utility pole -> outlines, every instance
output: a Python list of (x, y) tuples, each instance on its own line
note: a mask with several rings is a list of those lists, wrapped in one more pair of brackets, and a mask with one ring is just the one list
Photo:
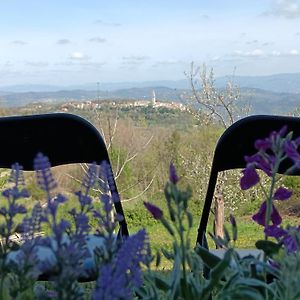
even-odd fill
[(99, 98), (99, 90), (100, 82), (97, 82), (97, 101), (101, 100)]

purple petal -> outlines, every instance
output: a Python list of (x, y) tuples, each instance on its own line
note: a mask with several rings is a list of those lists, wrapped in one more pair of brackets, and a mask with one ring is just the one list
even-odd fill
[(155, 218), (153, 219), (160, 220), (163, 216), (163, 214), (162, 210), (158, 207), (154, 205), (149, 202), (144, 201), (144, 205), (147, 209), (152, 215)]
[(260, 155), (262, 154), (257, 153), (251, 156), (245, 156), (245, 160), (250, 164), (253, 164), (256, 168), (260, 169), (265, 172), (268, 176), (272, 176), (272, 168), (274, 164), (275, 159), (274, 156), (272, 156), (268, 155), (268, 159), (267, 160)]
[(169, 177), (170, 183), (171, 181), (174, 185), (175, 184), (179, 181), (179, 177), (177, 175), (175, 165), (174, 167), (173, 163), (171, 163), (169, 169)]
[(283, 229), (275, 225), (271, 225), (271, 226), (266, 227), (264, 231), (264, 232), (267, 236), (276, 238), (277, 240), (286, 235), (287, 234), (286, 230)]
[(258, 183), (260, 179), (253, 165), (249, 165), (242, 171), (243, 175), (240, 180), (240, 186), (242, 190), (246, 190), (254, 186)]
[(266, 202), (264, 201), (261, 206), (258, 212), (254, 215), (252, 217), (253, 220), (260, 225), (265, 226), (266, 210)]
[(272, 205), (271, 221), (272, 221), (274, 225), (280, 225), (282, 221), (282, 219), (279, 213), (274, 205)]
[(283, 137), (286, 133), (287, 131), (287, 127), (288, 129), (287, 125), (284, 125), (279, 131), (279, 133), (278, 131), (279, 136)]
[(236, 227), (236, 221), (235, 217), (231, 214), (230, 215), (230, 222), (233, 227)]
[(259, 139), (255, 141), (255, 148), (258, 150), (264, 150), (264, 151), (271, 148), (272, 144), (270, 140), (268, 139), (263, 139), (265, 140)]
[(290, 191), (287, 189), (283, 187), (279, 187), (275, 192), (273, 198), (275, 200), (286, 200), (290, 198), (292, 194), (292, 191)]
[(294, 252), (298, 250), (298, 244), (294, 236), (288, 234), (284, 237), (283, 242), (284, 246), (287, 248), (288, 252)]
[(297, 150), (297, 146), (295, 142), (291, 141), (286, 141), (284, 145), (284, 149), (286, 153), (286, 154), (289, 158), (295, 162), (296, 162), (300, 161), (300, 155)]
[[(266, 201), (264, 201), (261, 206), (257, 214), (253, 215), (252, 218), (255, 222), (259, 224), (259, 225), (266, 226), (266, 212), (267, 206)], [(275, 225), (280, 225), (282, 221), (282, 219), (275, 206), (272, 203), (272, 210), (270, 218), (274, 226)]]

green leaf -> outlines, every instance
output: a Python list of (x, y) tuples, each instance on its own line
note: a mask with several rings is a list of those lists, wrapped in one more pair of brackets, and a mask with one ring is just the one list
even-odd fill
[(208, 268), (213, 269), (219, 262), (220, 264), (221, 259), (217, 256), (209, 252), (209, 250), (199, 245), (197, 245), (195, 249), (195, 252), (200, 256), (204, 263)]
[(164, 217), (162, 217), (161, 220), (160, 220), (163, 225), (167, 230), (170, 234), (171, 236), (175, 236), (173, 235), (175, 234), (173, 229), (172, 227)]
[(265, 251), (264, 252), (267, 256), (271, 256), (278, 253), (281, 248), (281, 245), (271, 241), (267, 240), (258, 240), (255, 244), (257, 249), (261, 250)]
[(168, 260), (172, 260), (174, 259), (174, 255), (173, 252), (167, 250), (163, 248), (161, 250), (163, 254)]
[(193, 216), (192, 215), (188, 210), (187, 214), (188, 224), (189, 228), (192, 228), (193, 224)]

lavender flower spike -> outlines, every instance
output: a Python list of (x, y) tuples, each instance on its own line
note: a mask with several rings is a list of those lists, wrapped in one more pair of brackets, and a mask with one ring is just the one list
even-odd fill
[(158, 207), (154, 205), (149, 202), (144, 201), (144, 205), (147, 209), (152, 215), (155, 218), (153, 219), (160, 220), (163, 216), (163, 214), (162, 210)]
[(42, 153), (38, 153), (35, 159), (34, 160), (34, 168), (36, 172), (37, 182), (41, 189), (47, 192), (48, 193), (50, 193), (50, 190), (54, 189), (57, 185), (51, 171), (51, 166), (48, 157), (43, 155)]
[(174, 185), (175, 184), (179, 181), (179, 177), (177, 176), (176, 169), (173, 163), (171, 163), (169, 169), (169, 177), (170, 183), (171, 181)]

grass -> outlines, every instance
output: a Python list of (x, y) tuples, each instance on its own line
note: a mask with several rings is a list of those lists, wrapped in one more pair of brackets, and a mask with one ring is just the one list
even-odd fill
[[(258, 225), (251, 220), (251, 216), (237, 217), (238, 231), (238, 239), (236, 243), (236, 248), (243, 249), (247, 249), (255, 248), (255, 242), (259, 239), (264, 239), (263, 231), (262, 227)], [(172, 238), (165, 229), (160, 223), (156, 223), (145, 227), (149, 235), (150, 242), (153, 254), (161, 248), (172, 249)], [(191, 231), (190, 237), (191, 241), (191, 245), (195, 245), (196, 243), (198, 224), (199, 226), (199, 220), (195, 219), (193, 227)], [(162, 259), (160, 268), (166, 270), (171, 269), (171, 263), (165, 259)], [(137, 227), (129, 228), (130, 233), (134, 233), (142, 227), (142, 223), (141, 226)], [(211, 238), (209, 236), (208, 239), (209, 246), (212, 250), (214, 248), (214, 244)], [(289, 218), (289, 223), (293, 223), (296, 221), (295, 218)], [(212, 232), (212, 224), (209, 224), (208, 228), (208, 232)], [(229, 232), (231, 228), (228, 222), (225, 225)]]

